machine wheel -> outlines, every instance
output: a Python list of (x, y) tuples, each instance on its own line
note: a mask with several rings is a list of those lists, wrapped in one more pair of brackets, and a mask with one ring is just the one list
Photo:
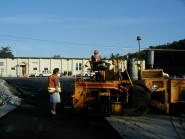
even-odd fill
[(129, 90), (129, 96), (128, 101), (129, 101), (127, 106), (124, 108), (123, 109), (123, 115), (130, 116), (138, 116), (143, 115), (147, 113), (149, 109), (149, 103), (150, 95), (149, 93), (144, 87), (137, 85), (134, 84), (133, 86), (131, 85), (128, 86)]

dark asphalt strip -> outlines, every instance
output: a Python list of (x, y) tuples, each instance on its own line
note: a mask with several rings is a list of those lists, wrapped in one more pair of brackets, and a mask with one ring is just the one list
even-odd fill
[[(42, 93), (38, 95), (34, 92), (32, 92), (36, 95), (29, 95), (32, 90), (23, 90), (23, 103), (18, 107), (4, 116), (0, 118), (0, 139), (20, 138), (33, 139), (62, 139), (60, 138), (67, 139), (75, 138), (88, 139), (120, 139), (122, 138), (116, 130), (107, 122), (105, 118), (97, 115), (88, 115), (81, 111), (77, 112), (73, 110), (68, 111), (64, 110), (60, 112), (60, 118), (58, 119), (52, 120), (48, 114), (49, 110), (49, 98), (47, 93)], [(26, 86), (26, 80), (16, 79), (16, 82), (13, 78), (15, 86), (17, 81), (20, 87), (22, 83)], [(42, 84), (46, 84), (43, 81)], [(31, 81), (29, 79), (29, 84)]]
[(40, 107), (29, 105), (24, 105), (24, 104), (19, 107), (1, 118), (0, 121), (0, 137), (1, 139), (8, 138), (25, 138), (29, 139), (38, 138), (68, 138), (95, 139), (100, 139), (104, 138), (109, 139), (113, 139), (111, 138), (117, 139), (121, 138), (120, 136), (110, 125), (104, 118), (105, 117), (95, 116), (90, 116), (84, 115), (80, 113), (65, 112), (61, 115), (60, 119), (52, 120), (47, 113), (47, 112)]

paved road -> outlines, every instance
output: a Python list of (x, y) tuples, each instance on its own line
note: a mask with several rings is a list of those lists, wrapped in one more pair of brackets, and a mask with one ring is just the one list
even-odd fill
[[(60, 105), (61, 115), (60, 119), (55, 120), (51, 120), (48, 115), (49, 107), (48, 103), (49, 99), (47, 94), (45, 93), (46, 91), (47, 82), (46, 78), (20, 79), (21, 78), (12, 79), (7, 78), (5, 79), (17, 85), (23, 92), (23, 96), (24, 100), (21, 106), (0, 119), (0, 139), (9, 138), (39, 138), (87, 138), (91, 139), (92, 138), (101, 139), (105, 138), (107, 139), (111, 138), (118, 139), (120, 138), (129, 139), (185, 139), (185, 116), (169, 116), (164, 114), (151, 112), (144, 116), (137, 117), (133, 117), (113, 116), (104, 118), (96, 115), (87, 115), (83, 113), (75, 111), (62, 109), (62, 105)], [(61, 78), (64, 93), (62, 94), (62, 98), (68, 98), (62, 103), (68, 104), (70, 101), (70, 96), (73, 89), (73, 80), (68, 78)]]
[(185, 116), (170, 116), (158, 114), (146, 114), (148, 115), (137, 117), (129, 117), (113, 116), (105, 118), (111, 123), (111, 124), (120, 134), (124, 139), (136, 139), (134, 138), (141, 139), (185, 139)]
[(17, 138), (36, 139), (57, 139), (61, 138), (68, 139), (76, 138), (87, 139), (111, 139), (115, 138), (118, 139), (122, 137), (110, 126), (110, 125), (103, 117), (95, 116), (87, 116), (80, 114), (70, 113), (72, 112), (66, 113), (60, 117), (60, 119), (55, 120), (51, 120), (42, 108), (43, 107), (39, 107), (31, 105), (23, 105), (8, 114), (0, 119), (0, 138), (3, 139)]
[[(17, 108), (6, 115), (0, 118), (0, 139), (20, 138), (33, 139), (56, 139), (60, 138), (69, 139), (73, 138), (90, 139), (117, 139), (121, 138), (118, 132), (114, 130), (114, 128), (107, 122), (105, 118), (97, 115), (89, 115), (79, 112), (71, 110), (65, 111), (67, 110), (60, 111), (60, 119), (52, 120), (49, 116), (48, 111), (49, 113), (49, 99), (48, 95), (45, 90), (47, 87), (47, 78), (24, 79), (16, 78), (15, 79), (11, 78), (6, 78), (7, 81), (12, 83), (19, 87), (20, 90), (23, 91), (23, 103)], [(67, 87), (63, 89), (67, 95), (71, 90), (73, 81), (69, 79), (62, 79), (63, 86), (66, 86), (68, 83)], [(62, 110), (62, 105), (60, 105), (58, 109)]]

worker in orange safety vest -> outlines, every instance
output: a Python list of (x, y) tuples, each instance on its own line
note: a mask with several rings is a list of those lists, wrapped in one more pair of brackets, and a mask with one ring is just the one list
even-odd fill
[(52, 118), (55, 118), (56, 116), (57, 104), (61, 102), (61, 100), (60, 96), (61, 90), (60, 81), (58, 76), (59, 72), (59, 68), (55, 68), (53, 71), (53, 74), (52, 75), (48, 77), (48, 91), (50, 94), (50, 100), (51, 108), (50, 112), (52, 116)]

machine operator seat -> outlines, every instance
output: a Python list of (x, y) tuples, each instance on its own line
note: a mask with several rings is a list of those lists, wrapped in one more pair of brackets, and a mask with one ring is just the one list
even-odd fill
[(95, 78), (94, 76), (93, 81), (103, 81), (104, 79), (104, 78), (100, 71), (105, 71), (106, 70), (106, 66), (102, 65), (102, 64), (106, 62), (101, 61), (95, 62), (97, 61), (91, 61), (90, 63), (92, 71), (93, 72), (95, 72), (95, 76), (94, 74)]

